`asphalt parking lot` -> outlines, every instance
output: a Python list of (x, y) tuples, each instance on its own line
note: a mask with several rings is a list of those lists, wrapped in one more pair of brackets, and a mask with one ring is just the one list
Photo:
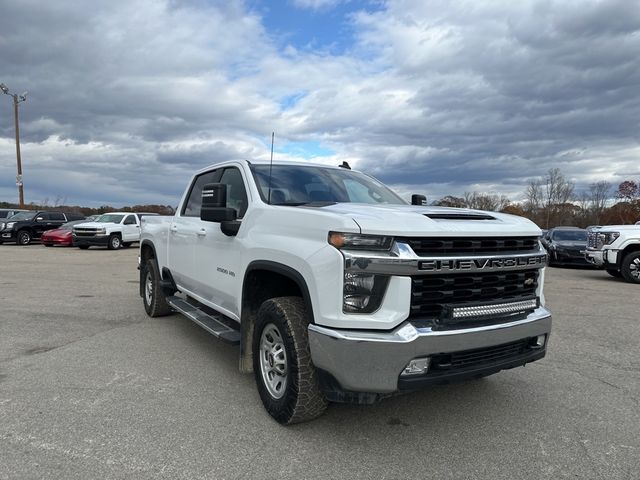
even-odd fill
[(138, 291), (137, 250), (70, 249), (0, 245), (0, 479), (166, 478), (171, 479), (301, 478), (574, 479), (640, 479), (640, 286), (623, 283), (600, 271), (551, 268), (546, 273), (547, 304), (555, 316), (548, 356), (539, 362), (477, 381), (441, 387), (389, 399), (370, 407), (332, 405), (324, 416), (313, 422), (286, 428), (274, 422), (263, 409), (252, 376), (237, 373), (237, 348), (220, 343), (190, 321), (177, 315), (155, 319), (146, 317)]

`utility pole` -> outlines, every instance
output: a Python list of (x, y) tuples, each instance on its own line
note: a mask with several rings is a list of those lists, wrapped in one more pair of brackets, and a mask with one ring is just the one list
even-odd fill
[(20, 95), (10, 93), (8, 87), (4, 84), (0, 84), (0, 89), (3, 93), (12, 97), (14, 105), (15, 139), (16, 137), (16, 152), (17, 168), (16, 185), (18, 186), (19, 198), (19, 208), (24, 208), (24, 191), (22, 175), (22, 167), (19, 138), (19, 111), (18, 106), (20, 102), (26, 101), (27, 95), (26, 91)]

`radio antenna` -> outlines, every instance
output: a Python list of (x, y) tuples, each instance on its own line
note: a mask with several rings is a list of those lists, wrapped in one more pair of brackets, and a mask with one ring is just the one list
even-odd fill
[(269, 172), (268, 194), (268, 204), (271, 204), (271, 187), (272, 171), (273, 159), (274, 137), (274, 132), (272, 132), (271, 145), (270, 167)]

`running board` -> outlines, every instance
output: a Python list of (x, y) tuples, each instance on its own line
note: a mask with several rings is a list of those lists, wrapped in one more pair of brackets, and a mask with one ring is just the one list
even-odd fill
[(218, 338), (227, 343), (234, 344), (239, 344), (241, 336), (239, 331), (232, 328), (224, 323), (221, 319), (221, 315), (215, 316), (209, 315), (180, 297), (172, 296), (167, 298), (168, 303), (173, 309), (182, 314)]

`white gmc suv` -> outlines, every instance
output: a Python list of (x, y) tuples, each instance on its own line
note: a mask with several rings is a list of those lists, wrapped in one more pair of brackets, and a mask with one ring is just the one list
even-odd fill
[(140, 247), (140, 292), (146, 312), (153, 317), (178, 311), (224, 341), (240, 344), (240, 371), (255, 373), (258, 390), (267, 412), (284, 425), (318, 417), (330, 402), (372, 403), (388, 395), (436, 384), (481, 377), (543, 358), (551, 329), (551, 315), (544, 307), (543, 285), (546, 254), (539, 241), (540, 229), (522, 217), (481, 211), (409, 205), (376, 179), (348, 168), (306, 164), (230, 161), (202, 169), (191, 179), (174, 217), (144, 217)]
[(587, 246), (585, 257), (592, 264), (603, 267), (611, 276), (624, 278), (627, 282), (640, 284), (640, 225), (613, 225), (593, 227), (589, 229)]

